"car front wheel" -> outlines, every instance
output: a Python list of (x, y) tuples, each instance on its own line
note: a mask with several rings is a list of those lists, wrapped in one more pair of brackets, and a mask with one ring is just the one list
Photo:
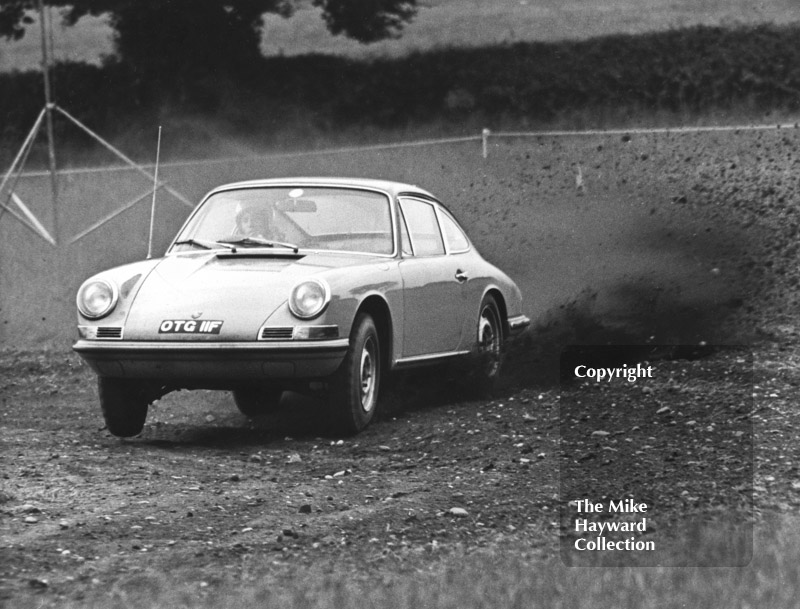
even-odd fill
[(333, 427), (338, 432), (349, 435), (357, 433), (366, 427), (374, 417), (377, 411), (381, 376), (381, 348), (378, 333), (374, 321), (370, 315), (362, 313), (356, 317), (350, 337), (350, 344), (344, 361), (332, 380), (330, 392), (330, 403)]
[(236, 389), (232, 392), (235, 404), (241, 413), (248, 417), (254, 417), (270, 413), (279, 407), (281, 398), (283, 393), (282, 389), (275, 387), (248, 387)]
[(139, 434), (143, 429), (148, 411), (149, 401), (140, 383), (127, 379), (104, 377), (98, 377), (98, 389), (101, 408), (106, 425), (111, 434), (118, 437), (131, 437)]

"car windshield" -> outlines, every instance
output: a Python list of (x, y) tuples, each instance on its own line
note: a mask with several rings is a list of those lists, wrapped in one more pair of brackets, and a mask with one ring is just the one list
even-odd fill
[(390, 203), (387, 196), (376, 192), (344, 188), (254, 187), (219, 192), (208, 198), (179, 235), (171, 251), (181, 251), (230, 247), (291, 248), (340, 251), (388, 255), (394, 252)]

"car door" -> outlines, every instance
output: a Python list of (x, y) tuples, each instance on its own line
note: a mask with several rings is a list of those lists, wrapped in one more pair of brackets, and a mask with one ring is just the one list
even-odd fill
[(437, 209), (433, 203), (410, 197), (401, 197), (400, 205), (401, 240), (403, 244), (403, 257), (399, 265), (404, 287), (403, 354), (404, 358), (452, 352), (460, 347), (465, 318), (463, 288), (466, 278), (456, 256), (448, 255)]

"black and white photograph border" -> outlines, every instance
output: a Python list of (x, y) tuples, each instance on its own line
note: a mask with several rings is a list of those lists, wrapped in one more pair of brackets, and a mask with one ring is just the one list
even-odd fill
[[(219, 40), (206, 39), (206, 70), (175, 72), (192, 40), (185, 2), (155, 3), (138, 17), (175, 7), (160, 31), (185, 48), (136, 58), (136, 42), (156, 41), (159, 30), (118, 29), (137, 20), (125, 3), (0, 0), (0, 452), (0, 605), (11, 607), (340, 607), (345, 606), (794, 607), (797, 599), (798, 452), (796, 438), (800, 351), (798, 300), (800, 13), (791, 0), (717, 2), (501, 0), (390, 1), (383, 21), (347, 11), (357, 4), (341, 1), (253, 2), (265, 15), (244, 25), (257, 56), (235, 68), (214, 57)], [(113, 267), (163, 255), (193, 208), (211, 188), (234, 181), (295, 176), (374, 178), (418, 185), (435, 194), (462, 225), (475, 248), (519, 285), (530, 327), (504, 346), (501, 376), (491, 392), (476, 391), (468, 364), (412, 369), (384, 375), (378, 418), (358, 435), (338, 435), (329, 428), (323, 399), (286, 391), (277, 410), (246, 418), (227, 391), (174, 391), (151, 403), (143, 432), (125, 440), (108, 433), (99, 404), (97, 377), (71, 349), (77, 337), (76, 294), (84, 279)], [(565, 543), (574, 545), (576, 518), (588, 510), (600, 529), (608, 510), (627, 511), (668, 554), (644, 564), (606, 546), (565, 561)], [(664, 372), (661, 377), (616, 391), (598, 371), (640, 367)], [(564, 407), (564, 396), (580, 385), (564, 374), (564, 361), (602, 396)], [(747, 530), (747, 543), (730, 543), (730, 522)], [(235, 3), (219, 2), (229, 16)]]

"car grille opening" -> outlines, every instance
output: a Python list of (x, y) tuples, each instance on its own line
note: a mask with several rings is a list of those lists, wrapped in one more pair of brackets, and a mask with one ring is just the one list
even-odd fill
[(97, 335), (96, 335), (98, 339), (121, 339), (122, 335), (123, 327), (98, 327), (97, 330)]
[(259, 335), (259, 340), (292, 340), (293, 334), (293, 327), (289, 326), (290, 327), (263, 327)]

